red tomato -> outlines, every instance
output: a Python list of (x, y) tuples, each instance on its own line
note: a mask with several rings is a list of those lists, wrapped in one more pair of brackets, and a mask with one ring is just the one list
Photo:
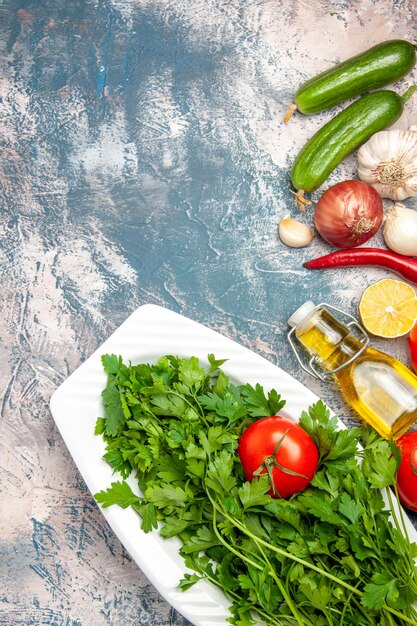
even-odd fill
[(312, 479), (317, 469), (319, 458), (317, 447), (312, 439), (295, 421), (279, 416), (272, 416), (260, 419), (249, 426), (240, 437), (238, 448), (238, 453), (246, 479), (250, 482), (258, 475), (268, 473), (271, 485), (270, 496), (286, 498), (306, 488)]
[(413, 328), (408, 338), (408, 343), (409, 353), (413, 368), (416, 373), (417, 371), (417, 323)]
[(401, 503), (408, 508), (417, 512), (417, 431), (411, 431), (399, 438), (396, 443), (400, 449), (402, 458), (397, 475), (397, 487)]

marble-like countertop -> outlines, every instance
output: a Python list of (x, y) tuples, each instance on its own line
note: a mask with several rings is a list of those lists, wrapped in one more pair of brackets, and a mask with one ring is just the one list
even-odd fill
[[(299, 370), (285, 339), (288, 315), (305, 300), (327, 301), (355, 315), (364, 286), (389, 273), (372, 268), (316, 273), (302, 269), (303, 261), (331, 249), (317, 237), (309, 249), (289, 250), (277, 238), (277, 221), (289, 212), (296, 214), (290, 190), (289, 169), (300, 146), (334, 111), (311, 117), (296, 115), (287, 126), (281, 121), (297, 85), (311, 75), (382, 40), (396, 38), (416, 39), (416, 0), (341, 1), (271, 0), (6, 0), (0, 4), (1, 53), (0, 120), (2, 148), (0, 167), (0, 258), (1, 286), (0, 389), (2, 394), (0, 440), (0, 626), (81, 626), (186, 625), (187, 621), (168, 606), (142, 574), (110, 530), (76, 468), (54, 424), (49, 409), (50, 394), (142, 303), (157, 303), (203, 323), (250, 348), (290, 372), (319, 395), (348, 423), (356, 421), (334, 387), (317, 382)], [(408, 363), (406, 339), (373, 343)], [(355, 176), (355, 156), (351, 156), (332, 174), (329, 183)], [(417, 99), (411, 100), (396, 127), (405, 127), (417, 122)], [(401, 82), (401, 89), (417, 79), (416, 70)], [(311, 210), (302, 219), (312, 223)]]

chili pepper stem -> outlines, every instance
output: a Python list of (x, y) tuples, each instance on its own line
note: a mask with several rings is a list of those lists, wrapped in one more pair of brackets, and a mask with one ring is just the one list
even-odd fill
[(292, 103), (289, 107), (284, 117), (284, 122), (287, 123), (288, 123), (294, 113), (298, 108), (296, 104), (294, 103)]

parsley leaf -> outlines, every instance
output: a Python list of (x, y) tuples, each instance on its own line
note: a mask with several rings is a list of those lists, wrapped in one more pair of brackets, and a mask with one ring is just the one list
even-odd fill
[(115, 355), (114, 354), (110, 355), (102, 355), (101, 359), (103, 366), (105, 372), (110, 375), (114, 375), (118, 373), (122, 362), (122, 358)]
[(141, 502), (134, 507), (136, 511), (140, 516), (142, 520), (141, 525), (142, 530), (146, 533), (158, 528), (158, 524), (156, 511), (154, 506), (150, 503)]
[(274, 415), (285, 405), (285, 401), (281, 400), (280, 395), (274, 390), (269, 390), (267, 398), (263, 388), (258, 382), (254, 388), (251, 384), (241, 385), (240, 388), (241, 393), (248, 407), (248, 412), (251, 417), (261, 417)]
[(102, 393), (102, 396), (105, 409), (105, 433), (110, 436), (113, 436), (121, 432), (125, 421), (125, 413), (122, 405), (120, 392), (117, 386), (114, 382), (110, 382)]
[(208, 465), (206, 480), (206, 485), (217, 493), (222, 493), (227, 494), (236, 486), (236, 479), (233, 474), (233, 468), (234, 460), (231, 454), (226, 450), (222, 450)]
[[(214, 355), (213, 354), (209, 354), (207, 358), (210, 364), (210, 368), (209, 373), (212, 373), (218, 370), (227, 360), (228, 359), (219, 359), (221, 360), (216, 359)], [(224, 372), (219, 372), (222, 373)]]
[(179, 363), (178, 372), (179, 380), (187, 387), (194, 390), (197, 390), (201, 388), (205, 380), (207, 375), (204, 369), (199, 366), (199, 361), (196, 357), (192, 357), (189, 359), (181, 359)]
[(396, 579), (392, 574), (387, 571), (375, 573), (372, 577), (372, 582), (365, 585), (365, 590), (361, 602), (366, 608), (373, 609), (380, 609), (385, 603), (395, 607), (399, 597), (399, 592)]
[(380, 489), (395, 484), (396, 479), (397, 463), (396, 459), (391, 456), (391, 451), (389, 443), (384, 440), (379, 440), (366, 448), (363, 453), (362, 471), (373, 488)]
[(109, 488), (98, 493), (94, 496), (97, 502), (101, 504), (104, 509), (112, 505), (116, 504), (123, 508), (127, 508), (128, 506), (135, 505), (141, 502), (140, 496), (135, 495), (128, 483), (125, 481), (113, 482)]
[(119, 472), (123, 478), (127, 478), (130, 474), (132, 469), (130, 463), (125, 460), (123, 453), (121, 449), (111, 449), (106, 453), (104, 454), (104, 458), (114, 470)]
[(270, 502), (271, 498), (267, 493), (270, 489), (269, 478), (265, 475), (250, 483), (246, 481), (238, 490), (240, 500), (245, 511), (253, 507), (264, 506)]
[(310, 495), (301, 495), (298, 499), (313, 516), (324, 522), (328, 522), (332, 524), (339, 524), (343, 523), (343, 520), (335, 509), (335, 502), (328, 494), (312, 494)]
[(101, 435), (105, 433), (106, 421), (104, 418), (99, 417), (98, 419), (97, 417), (94, 434), (97, 435)]
[(340, 497), (340, 500), (338, 506), (338, 511), (344, 515), (347, 518), (354, 524), (358, 521), (363, 513), (363, 507), (356, 502), (348, 493), (344, 492)]
[(186, 591), (192, 587), (195, 583), (199, 581), (202, 577), (194, 573), (192, 574), (186, 573), (179, 583), (178, 588), (183, 591)]
[(158, 508), (163, 508), (171, 506), (178, 506), (183, 507), (189, 497), (185, 490), (178, 486), (167, 483), (161, 483), (161, 485), (153, 485), (147, 488), (145, 495), (146, 499)]

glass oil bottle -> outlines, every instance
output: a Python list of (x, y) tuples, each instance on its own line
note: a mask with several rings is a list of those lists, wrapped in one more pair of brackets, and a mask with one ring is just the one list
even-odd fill
[[(354, 409), (361, 419), (368, 423), (383, 437), (396, 439), (406, 432), (417, 419), (417, 377), (405, 365), (395, 358), (369, 346), (369, 336), (353, 317), (336, 308), (324, 303), (317, 306), (308, 301), (293, 313), (288, 322), (291, 327), (288, 338), (301, 367), (320, 380), (335, 379), (347, 403)], [(298, 354), (300, 345), (309, 354), (310, 360), (306, 365)], [(348, 319), (347, 323), (340, 321), (340, 317)]]

